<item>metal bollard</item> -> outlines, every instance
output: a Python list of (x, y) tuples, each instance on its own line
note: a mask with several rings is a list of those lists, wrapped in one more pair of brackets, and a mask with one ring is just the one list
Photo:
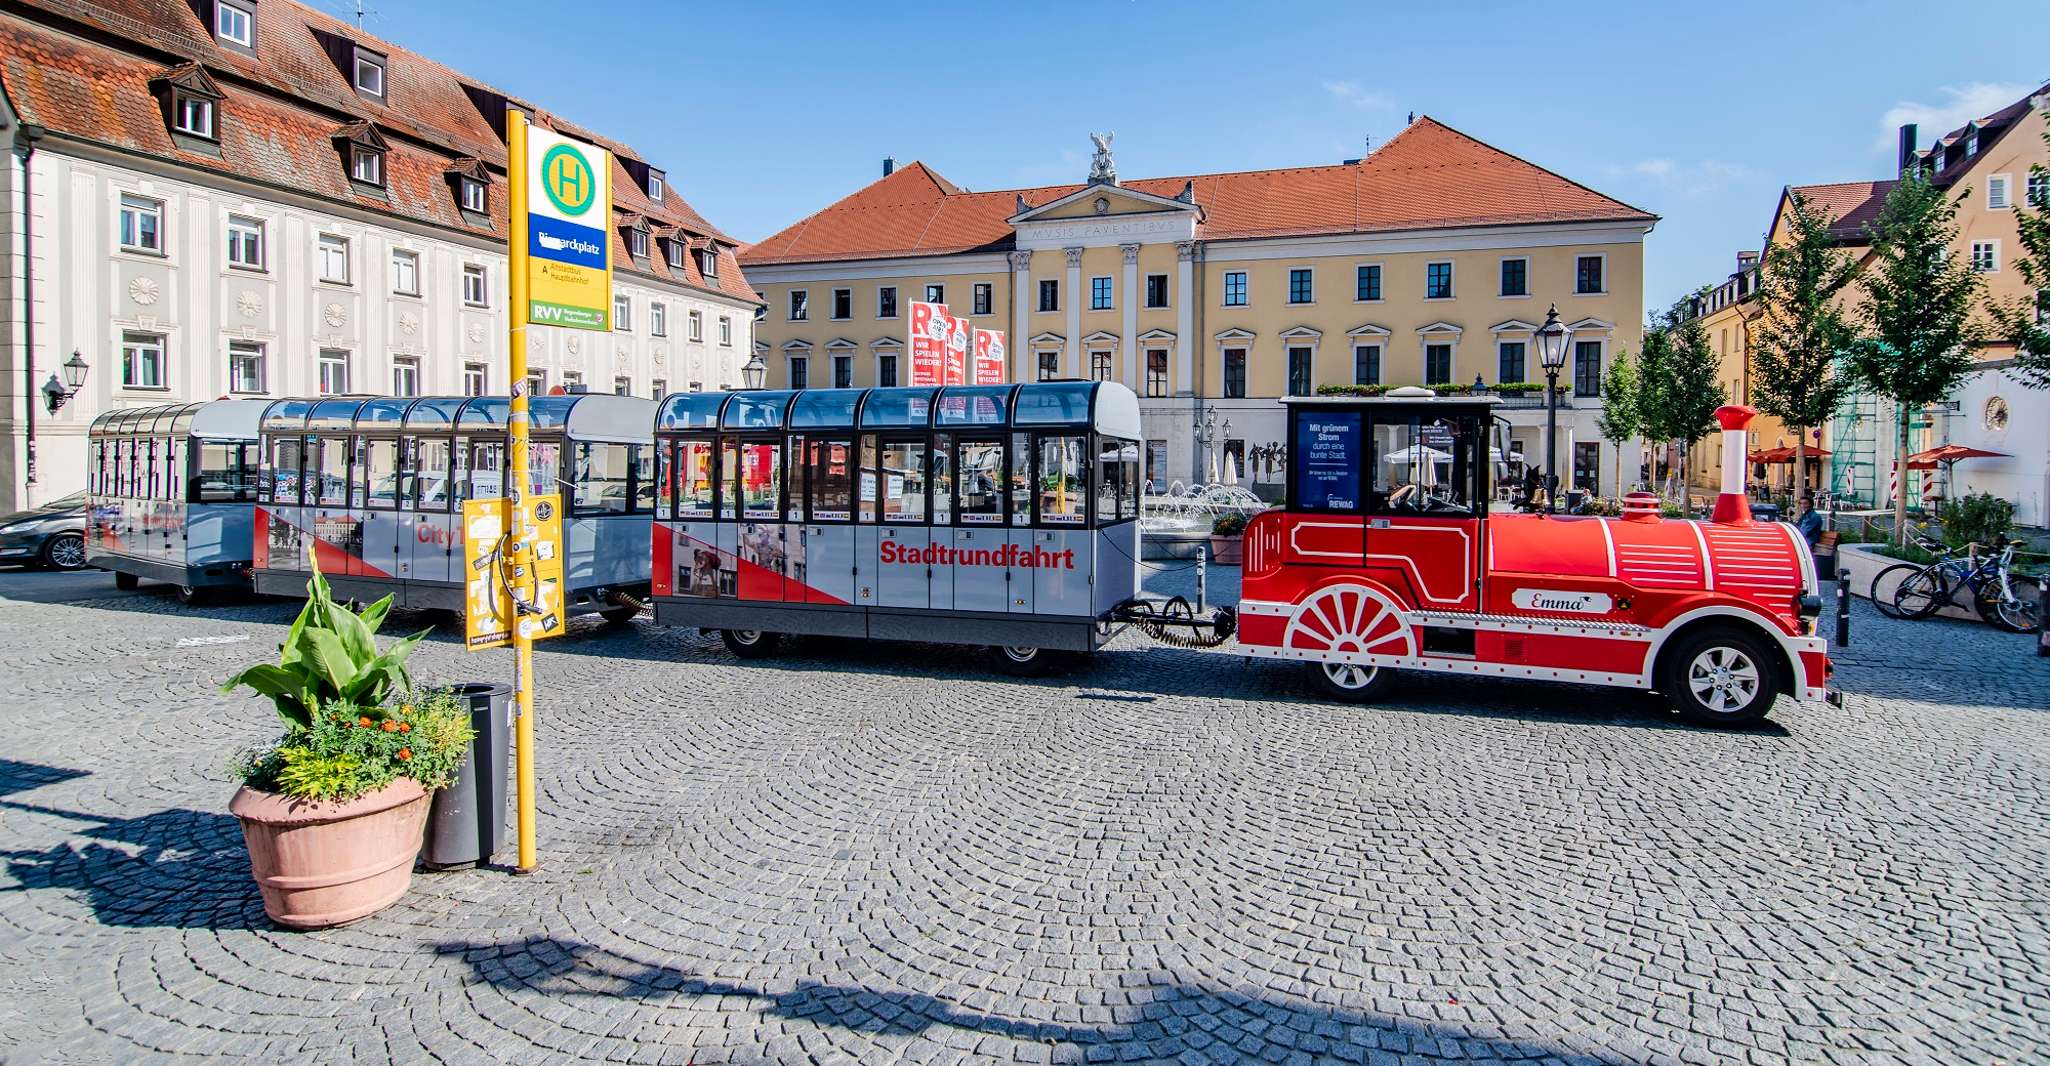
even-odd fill
[(1207, 571), (1207, 548), (1199, 547), (1196, 563), (1196, 596), (1195, 611), (1199, 616), (1206, 610), (1205, 602)]
[(1851, 635), (1850, 620), (1851, 616), (1850, 573), (1849, 569), (1841, 569), (1837, 575), (1836, 604), (1836, 633), (1835, 642), (1838, 647), (1849, 647), (1851, 643)]

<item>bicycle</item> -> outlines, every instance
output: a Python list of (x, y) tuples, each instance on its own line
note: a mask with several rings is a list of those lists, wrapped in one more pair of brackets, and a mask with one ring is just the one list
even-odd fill
[[(1918, 530), (1911, 530), (1911, 537), (1918, 547), (1936, 557), (1934, 564), (1899, 562), (1883, 567), (1873, 578), (1869, 587), (1868, 598), (1883, 616), (1895, 619), (1907, 618), (1894, 604), (1899, 584), (1933, 565), (1951, 563), (1957, 553), (1943, 542)], [(1893, 592), (1882, 594), (1881, 589), (1887, 585), (1890, 579), (1895, 583)]]
[(1959, 592), (1969, 588), (1976, 611), (1987, 623), (2010, 632), (2030, 632), (2036, 628), (2040, 590), (2036, 579), (2012, 573), (2013, 555), (2021, 541), (2000, 537), (1988, 548), (1998, 550), (1981, 557), (1978, 543), (1968, 544), (1965, 559), (1959, 560), (1950, 552), (1902, 580), (1893, 597), (1893, 605), (1902, 618), (1923, 619), (1952, 603)]

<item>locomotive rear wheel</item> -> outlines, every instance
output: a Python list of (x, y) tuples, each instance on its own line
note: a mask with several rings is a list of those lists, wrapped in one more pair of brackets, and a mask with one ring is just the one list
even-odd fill
[(721, 639), (731, 653), (740, 658), (747, 659), (766, 658), (774, 653), (780, 640), (780, 634), (751, 630), (737, 630), (727, 629), (720, 631)]
[(1377, 666), (1368, 666), (1340, 663), (1311, 663), (1308, 668), (1317, 687), (1327, 697), (1345, 702), (1364, 703), (1378, 700), (1395, 682), (1395, 671)]
[(1733, 629), (1708, 629), (1684, 636), (1665, 652), (1660, 663), (1660, 691), (1682, 717), (1699, 725), (1740, 726), (1759, 721), (1771, 711), (1781, 688), (1774, 654), (1755, 636)]
[(1046, 649), (1022, 646), (1000, 646), (993, 649), (995, 663), (1000, 670), (1012, 676), (1023, 677), (1043, 676), (1053, 668), (1054, 653)]

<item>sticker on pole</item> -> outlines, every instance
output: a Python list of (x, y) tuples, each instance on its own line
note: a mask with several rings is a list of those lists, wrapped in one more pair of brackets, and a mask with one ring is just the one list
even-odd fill
[(611, 155), (606, 150), (535, 127), (529, 127), (527, 149), (529, 319), (532, 323), (598, 331), (611, 329)]
[(466, 649), (475, 650), (504, 646), (510, 642), (514, 607), (500, 569), (500, 551), (506, 539), (506, 501), (502, 498), (473, 498), (463, 502), (462, 557), (465, 561), (465, 595), (464, 616)]

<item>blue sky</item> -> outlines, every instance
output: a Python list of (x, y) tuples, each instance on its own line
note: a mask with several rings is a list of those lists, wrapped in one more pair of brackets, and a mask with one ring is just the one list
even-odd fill
[[(1727, 276), (1737, 250), (1757, 247), (1782, 184), (1887, 177), (1898, 122), (1919, 121), (1924, 140), (2050, 80), (2050, 4), (2012, 3), (1989, 8), (1903, 4), (1723, 3), (1670, 11), (1660, 3), (1327, 5), (1314, 3), (888, 4), (677, 3), (370, 0), (366, 28), (636, 146), (710, 220), (741, 240), (757, 240), (876, 178), (882, 156), (923, 160), (956, 183), (976, 190), (1077, 181), (1087, 173), (1090, 130), (1113, 130), (1120, 174), (1137, 177), (1338, 162), (1393, 137), (1413, 109), (1663, 217), (1647, 241), (1647, 306)], [(308, 0), (347, 16), (354, 0)]]

